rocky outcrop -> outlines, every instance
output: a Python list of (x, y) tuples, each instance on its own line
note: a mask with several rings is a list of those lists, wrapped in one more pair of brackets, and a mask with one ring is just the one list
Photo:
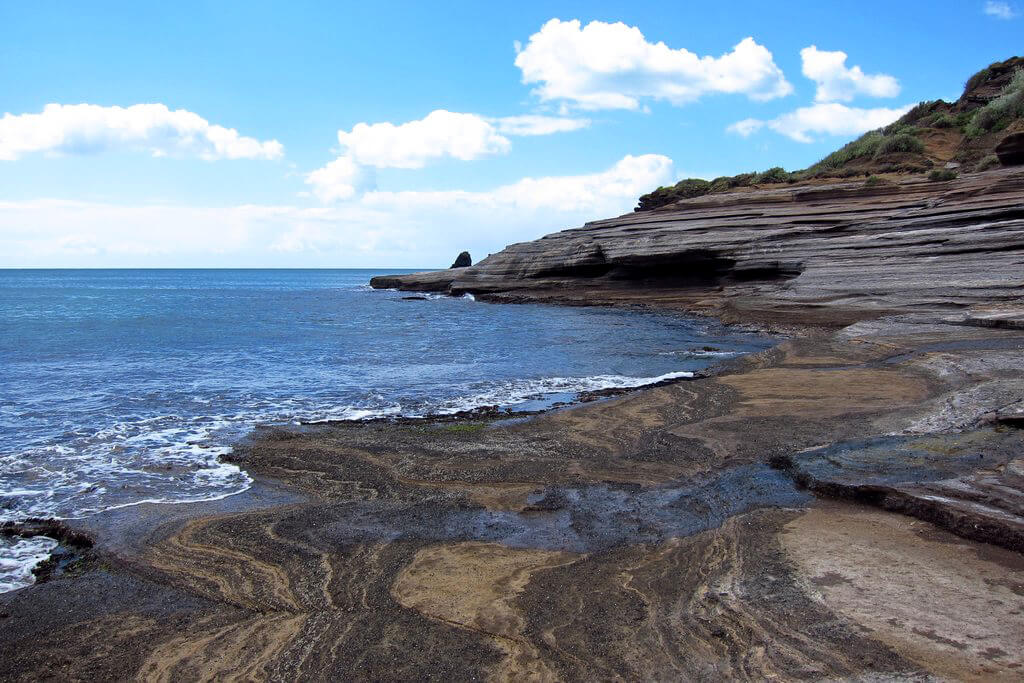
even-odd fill
[(1017, 132), (1006, 136), (995, 148), (995, 153), (999, 159), (1000, 163), (1005, 166), (1021, 165), (1024, 164), (1024, 132)]
[(842, 324), (895, 311), (954, 310), (981, 303), (992, 304), (1021, 297), (1024, 280), (1024, 171), (1002, 168), (938, 184), (918, 177), (891, 184), (833, 183), (700, 197), (654, 211), (637, 212), (548, 235), (536, 241), (514, 244), (466, 269), (373, 278), (371, 286), (477, 295), (505, 300), (550, 300), (572, 303), (652, 302), (756, 322), (798, 317), (806, 323), (826, 312), (831, 322)]
[(472, 265), (472, 261), (471, 256), (468, 251), (462, 251), (450, 267), (451, 268), (461, 268), (468, 267)]

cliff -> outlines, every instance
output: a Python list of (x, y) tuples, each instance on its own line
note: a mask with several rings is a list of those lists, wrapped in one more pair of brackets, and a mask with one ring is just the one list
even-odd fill
[(968, 307), (1019, 300), (1024, 290), (1024, 170), (1018, 167), (971, 174), (945, 182), (914, 176), (889, 183), (842, 182), (766, 189), (694, 198), (652, 211), (636, 212), (506, 247), (470, 268), (372, 278), (372, 287), (465, 294), (503, 301), (552, 301), (581, 304), (632, 303), (706, 312), (732, 321), (840, 326), (858, 320), (903, 311), (955, 312)]

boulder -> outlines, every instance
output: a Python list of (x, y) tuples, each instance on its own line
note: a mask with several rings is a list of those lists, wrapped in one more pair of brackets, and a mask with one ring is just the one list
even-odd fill
[(468, 267), (472, 265), (472, 260), (470, 255), (468, 251), (462, 251), (458, 256), (455, 261), (450, 268), (459, 268)]
[(1019, 165), (1024, 164), (1024, 132), (1017, 132), (1007, 135), (995, 148), (995, 153), (1003, 166)]

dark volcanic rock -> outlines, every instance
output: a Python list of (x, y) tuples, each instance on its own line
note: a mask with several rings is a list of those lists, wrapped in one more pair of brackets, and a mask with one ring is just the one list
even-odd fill
[(472, 261), (471, 256), (468, 251), (462, 251), (458, 256), (450, 268), (461, 268), (468, 267), (472, 265)]
[(995, 151), (1002, 165), (1007, 166), (1024, 164), (1024, 132), (1017, 132), (1008, 135), (996, 146)]

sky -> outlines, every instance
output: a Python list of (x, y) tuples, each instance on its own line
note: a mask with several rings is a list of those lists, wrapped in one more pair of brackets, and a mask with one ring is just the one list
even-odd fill
[(1023, 52), (1024, 1), (832, 2), (429, 2), (19, 2), (0, 0), (0, 267), (445, 267), (465, 248), (478, 260), (510, 244), (633, 210), (638, 195), (685, 177), (710, 178), (773, 167), (804, 168), (865, 131), (891, 122), (919, 100), (958, 97), (968, 76), (988, 64)]

